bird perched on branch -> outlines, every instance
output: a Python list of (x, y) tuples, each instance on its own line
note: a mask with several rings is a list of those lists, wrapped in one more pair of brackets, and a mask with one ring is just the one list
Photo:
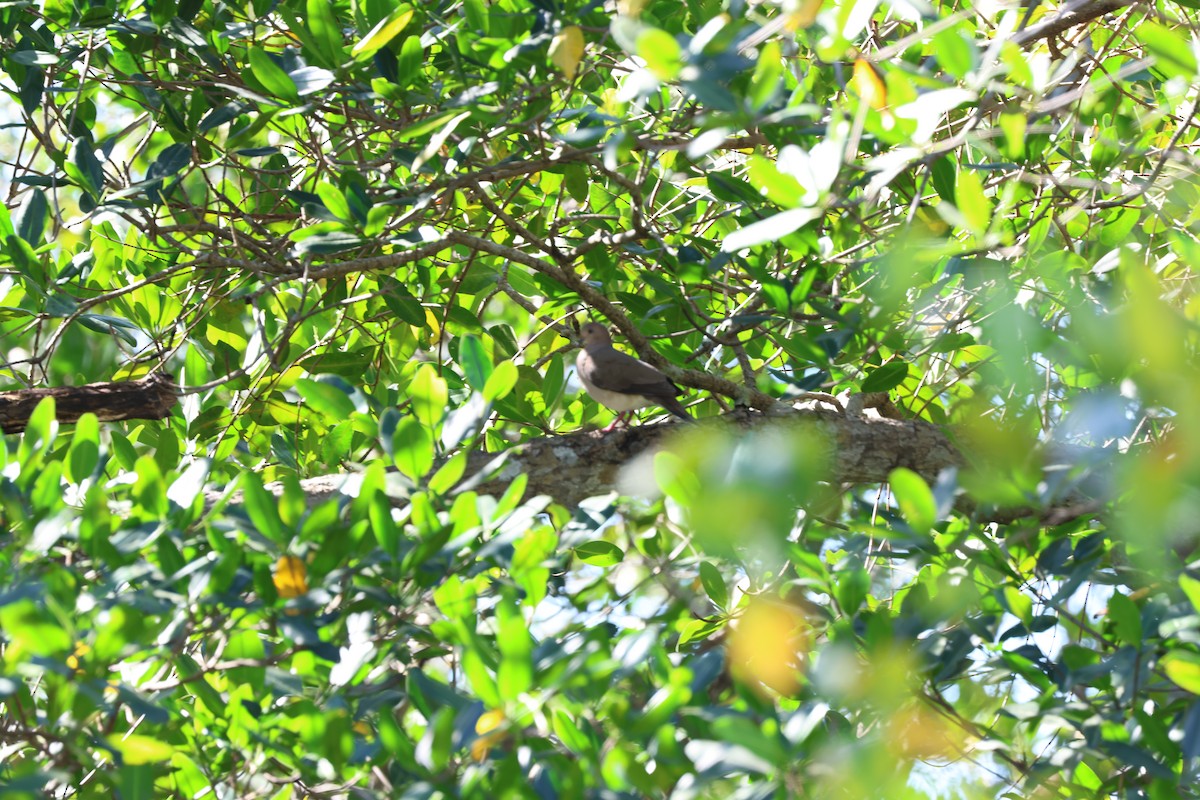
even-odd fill
[(649, 364), (615, 349), (608, 331), (602, 324), (591, 322), (582, 326), (580, 333), (582, 348), (577, 357), (576, 366), (580, 380), (590, 396), (619, 415), (604, 431), (611, 431), (619, 421), (628, 424), (628, 417), (635, 410), (651, 405), (658, 405), (688, 422), (694, 422), (677, 399), (684, 392), (661, 372)]

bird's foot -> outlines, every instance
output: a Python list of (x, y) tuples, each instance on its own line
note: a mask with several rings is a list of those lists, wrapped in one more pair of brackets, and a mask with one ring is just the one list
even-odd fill
[(623, 423), (628, 428), (628, 421), (626, 417), (627, 412), (622, 412), (616, 416), (616, 417), (610, 425), (604, 428), (602, 432), (606, 433), (611, 431), (616, 428), (619, 423)]

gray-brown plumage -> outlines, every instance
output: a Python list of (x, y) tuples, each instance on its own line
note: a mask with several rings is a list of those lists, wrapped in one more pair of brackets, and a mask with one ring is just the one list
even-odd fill
[(579, 332), (583, 347), (577, 357), (576, 366), (580, 380), (589, 395), (606, 407), (618, 413), (617, 419), (604, 430), (610, 430), (620, 421), (628, 422), (628, 416), (635, 410), (651, 405), (659, 405), (675, 415), (690, 422), (694, 421), (676, 398), (684, 392), (661, 372), (649, 364), (615, 349), (608, 331), (603, 325), (594, 322), (583, 325)]

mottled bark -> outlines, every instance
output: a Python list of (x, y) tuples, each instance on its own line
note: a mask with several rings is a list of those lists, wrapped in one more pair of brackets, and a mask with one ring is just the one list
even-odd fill
[[(836, 483), (864, 484), (885, 482), (892, 468), (907, 467), (932, 482), (943, 468), (961, 465), (961, 456), (940, 428), (918, 420), (897, 420), (812, 408), (778, 416), (738, 411), (717, 419), (699, 422), (703, 425), (727, 425), (747, 432), (770, 426), (809, 426), (829, 442), (830, 481)], [(629, 488), (620, 484), (620, 470), (640, 455), (668, 445), (667, 437), (693, 429), (674, 422), (618, 429), (608, 433), (593, 431), (541, 438), (521, 445), (508, 452), (506, 460), (496, 476), (475, 488), (478, 492), (499, 495), (518, 474), (528, 474), (528, 494), (545, 494), (569, 508), (590, 496)], [(473, 453), (468, 462), (468, 474), (478, 474), (497, 454)]]
[(1047, 16), (1038, 24), (1019, 32), (1012, 39), (1018, 46), (1026, 47), (1039, 40), (1052, 38), (1061, 34), (1072, 28), (1088, 23), (1108, 14), (1137, 4), (1135, 0), (1074, 0), (1052, 16)]
[[(621, 428), (607, 433), (590, 431), (543, 437), (517, 445), (501, 453), (473, 452), (469, 457), (464, 482), (481, 494), (501, 495), (518, 475), (528, 475), (526, 496), (545, 495), (567, 508), (577, 506), (582, 499), (615, 491), (630, 492), (630, 487), (622, 481), (622, 470), (631, 462), (662, 447), (670, 447), (673, 435), (719, 425), (740, 432), (760, 431), (768, 426), (809, 426), (829, 442), (827, 456), (831, 469), (829, 481), (839, 484), (885, 483), (892, 468), (909, 467), (932, 483), (943, 468), (962, 465), (962, 457), (941, 428), (922, 421), (888, 419), (872, 415), (811, 408), (779, 415), (739, 410), (722, 417), (699, 420), (696, 426), (670, 422)], [(300, 481), (311, 505), (341, 494), (347, 481), (355, 479), (353, 475), (326, 475)], [(215, 492), (209, 499), (212, 503), (221, 496)], [(267, 487), (277, 493), (281, 487), (274, 485)], [(231, 499), (240, 502), (240, 492)]]
[(31, 414), (41, 400), (53, 396), (55, 403), (56, 419), (61, 422), (75, 422), (85, 413), (94, 413), (102, 422), (135, 419), (163, 419), (169, 416), (177, 400), (176, 386), (168, 375), (154, 374), (140, 380), (0, 392), (0, 429), (5, 433), (17, 433), (24, 430)]

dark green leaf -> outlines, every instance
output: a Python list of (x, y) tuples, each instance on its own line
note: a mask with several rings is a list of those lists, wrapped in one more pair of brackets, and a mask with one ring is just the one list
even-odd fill
[(321, 65), (332, 68), (339, 66), (342, 60), (341, 53), (343, 41), (342, 31), (335, 13), (335, 5), (324, 0), (307, 0), (305, 21), (312, 36)]
[(717, 608), (723, 611), (727, 610), (729, 602), (729, 596), (725, 581), (719, 570), (710, 562), (705, 561), (700, 563), (699, 570), (700, 578), (707, 594)]
[(42, 243), (49, 206), (45, 193), (38, 188), (28, 192), (26, 198), (13, 220), (17, 235), (34, 248), (39, 247)]
[(263, 88), (273, 96), (289, 102), (296, 102), (299, 98), (296, 86), (292, 80), (267, 52), (259, 47), (252, 47), (249, 51), (249, 65), (253, 76)]
[(477, 390), (482, 391), (488, 380), (493, 370), (492, 363), (480, 338), (469, 334), (460, 339), (458, 360), (463, 369), (467, 383)]

